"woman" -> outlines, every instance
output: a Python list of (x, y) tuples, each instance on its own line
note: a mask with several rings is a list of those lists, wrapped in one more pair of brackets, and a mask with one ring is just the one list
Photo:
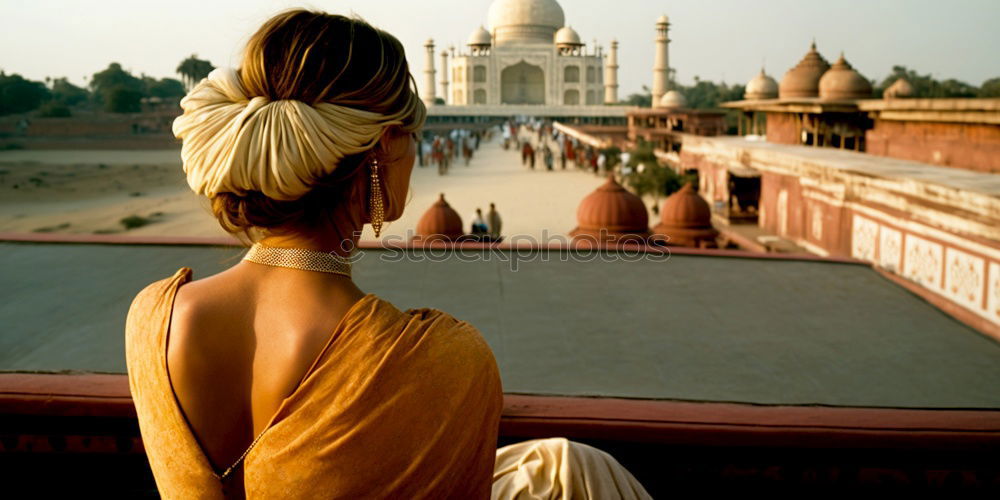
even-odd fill
[(494, 357), (477, 329), (438, 310), (400, 310), (374, 295), (362, 292), (350, 279), (348, 258), (365, 222), (378, 227), (402, 215), (415, 154), (414, 134), (422, 125), (426, 110), (413, 89), (402, 46), (394, 37), (359, 20), (298, 10), (271, 18), (248, 42), (240, 71), (217, 69), (183, 100), (184, 114), (175, 121), (174, 132), (184, 141), (182, 155), (190, 188), (207, 197), (223, 228), (255, 241), (246, 259), (222, 273), (194, 281), (187, 267), (141, 291), (129, 311), (126, 336), (129, 377), (144, 442), (159, 490), (165, 498), (255, 497), (260, 498), (359, 498), (374, 495), (398, 498), (489, 498), (503, 392)]
[(146, 451), (160, 494), (165, 498), (490, 498), (515, 497), (527, 491), (564, 495), (576, 489), (598, 492), (586, 480), (598, 477), (609, 487), (629, 483), (616, 468), (561, 467), (562, 459), (605, 464), (598, 451), (564, 440), (537, 440), (495, 449), (504, 393), (492, 351), (475, 328), (437, 309), (400, 310), (375, 295), (362, 292), (350, 279), (350, 257), (364, 224), (369, 222), (378, 236), (382, 223), (401, 217), (416, 153), (415, 135), (425, 119), (425, 110), (413, 87), (403, 48), (394, 37), (359, 20), (296, 9), (272, 18), (248, 42), (240, 70), (216, 69), (180, 102), (185, 113), (174, 122), (174, 134), (183, 140), (182, 159), (190, 188), (207, 198), (222, 227), (254, 243), (241, 262), (218, 274), (194, 281), (188, 267), (143, 289), (131, 304), (126, 327), (126, 353), (131, 390)]

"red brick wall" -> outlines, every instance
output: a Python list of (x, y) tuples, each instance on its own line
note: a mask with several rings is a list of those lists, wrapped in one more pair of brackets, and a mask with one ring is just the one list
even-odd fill
[(800, 144), (800, 139), (797, 135), (797, 128), (795, 120), (795, 115), (790, 113), (766, 113), (766, 137), (768, 142), (784, 144)]
[(866, 133), (867, 153), (877, 155), (917, 161), (926, 163), (996, 173), (1000, 173), (1000, 125), (893, 121), (887, 120), (875, 120), (873, 128)]

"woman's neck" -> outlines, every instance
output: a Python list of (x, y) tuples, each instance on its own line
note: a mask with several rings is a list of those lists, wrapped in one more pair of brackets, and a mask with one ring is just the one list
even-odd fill
[(296, 248), (333, 253), (343, 257), (350, 257), (357, 245), (363, 225), (358, 224), (342, 224), (349, 227), (331, 228), (307, 230), (289, 230), (270, 233), (257, 241), (265, 246), (284, 248)]

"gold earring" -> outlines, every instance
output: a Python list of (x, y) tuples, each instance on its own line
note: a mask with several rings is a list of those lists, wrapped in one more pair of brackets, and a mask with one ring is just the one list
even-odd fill
[(370, 223), (377, 239), (379, 237), (384, 219), (384, 213), (383, 198), (378, 173), (378, 163), (377, 158), (373, 158), (371, 164), (371, 178), (370, 201)]

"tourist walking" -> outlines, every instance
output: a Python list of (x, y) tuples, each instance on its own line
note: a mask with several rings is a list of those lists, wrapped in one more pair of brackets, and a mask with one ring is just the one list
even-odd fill
[(554, 161), (554, 156), (551, 150), (548, 146), (544, 146), (543, 155), (545, 165), (547, 170), (552, 172)]

